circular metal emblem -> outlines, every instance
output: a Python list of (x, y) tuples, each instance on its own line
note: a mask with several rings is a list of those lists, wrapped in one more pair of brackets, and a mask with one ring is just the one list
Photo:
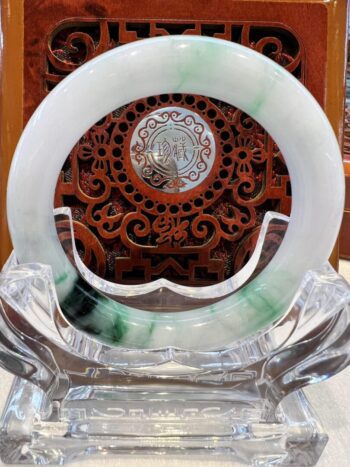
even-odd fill
[(149, 114), (138, 124), (132, 135), (130, 149), (130, 154), (133, 167), (140, 179), (153, 188), (168, 193), (176, 193), (188, 191), (201, 183), (211, 171), (215, 158), (215, 143), (213, 135), (207, 123), (196, 113), (182, 107), (165, 107)]

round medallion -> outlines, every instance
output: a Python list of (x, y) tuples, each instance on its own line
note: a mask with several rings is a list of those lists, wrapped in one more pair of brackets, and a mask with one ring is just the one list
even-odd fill
[(207, 176), (212, 168), (215, 157), (215, 143), (213, 135), (207, 123), (197, 114), (188, 109), (179, 107), (166, 107), (152, 112), (139, 122), (131, 137), (130, 154), (133, 167), (140, 179), (153, 188), (168, 193), (178, 193), (188, 191), (202, 182)]
[(130, 209), (141, 210), (147, 216), (187, 217), (200, 212), (212, 205), (220, 198), (228, 187), (233, 176), (236, 154), (233, 145), (226, 141), (231, 129), (221, 112), (209, 99), (202, 96), (191, 96), (171, 93), (141, 99), (130, 104), (121, 112), (118, 124), (114, 125), (110, 140), (116, 145), (111, 162), (111, 177), (115, 181), (123, 197), (134, 206)]

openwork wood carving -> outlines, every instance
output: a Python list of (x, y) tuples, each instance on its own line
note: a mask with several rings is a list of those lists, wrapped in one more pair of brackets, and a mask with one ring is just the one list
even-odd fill
[[(75, 233), (79, 250), (87, 266), (101, 276), (113, 281), (128, 283), (139, 283), (165, 277), (177, 282), (196, 285), (207, 285), (230, 277), (245, 264), (251, 253), (264, 215), (267, 210), (275, 210), (289, 215), (291, 196), (288, 173), (279, 149), (263, 128), (241, 110), (205, 96), (175, 94), (149, 97), (115, 110), (83, 135), (67, 159), (56, 188), (56, 206), (70, 206), (75, 220)], [(81, 20), (62, 24), (53, 32), (47, 54), (46, 88), (48, 92), (65, 76), (88, 60), (109, 49), (134, 40), (164, 34), (202, 34), (226, 39), (246, 45), (272, 58), (302, 80), (304, 76), (303, 49), (293, 34), (280, 26), (226, 23), (138, 21)]]

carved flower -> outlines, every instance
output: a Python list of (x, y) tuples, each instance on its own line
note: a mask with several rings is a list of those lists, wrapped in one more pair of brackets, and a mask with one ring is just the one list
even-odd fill
[(101, 131), (97, 132), (93, 131), (89, 133), (89, 139), (86, 143), (81, 145), (79, 153), (79, 158), (84, 161), (92, 161), (92, 169), (93, 173), (100, 172), (106, 173), (108, 169), (109, 160), (111, 149), (109, 143), (109, 134), (105, 131)]
[(263, 143), (257, 140), (253, 140), (253, 138), (249, 136), (244, 136), (240, 135), (236, 137), (235, 143), (234, 154), (237, 165), (237, 169), (238, 175), (248, 175), (248, 176), (253, 174), (253, 169), (252, 164), (259, 164), (263, 163), (267, 159), (267, 155), (264, 149)]

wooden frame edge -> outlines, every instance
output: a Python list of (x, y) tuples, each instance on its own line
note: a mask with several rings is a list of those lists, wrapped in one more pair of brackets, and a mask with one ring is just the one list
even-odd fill
[(3, 38), (2, 47), (0, 51), (0, 69), (1, 73), (0, 80), (0, 196), (0, 261), (1, 265), (7, 260), (12, 248), (7, 226), (6, 211), (6, 195), (7, 177), (12, 157), (14, 151), (22, 130), (23, 120), (23, 34), (24, 25), (23, 18), (24, 13), (23, 0), (2, 0), (0, 5), (1, 21), (1, 30)]
[[(327, 56), (328, 60), (326, 84), (327, 91), (325, 105), (325, 111), (336, 134), (339, 135), (339, 143), (342, 148), (343, 141), (344, 114), (345, 102), (346, 71), (347, 49), (347, 37), (348, 15), (348, 1), (336, 0), (324, 6), (329, 9), (328, 16), (328, 46)], [(334, 268), (338, 270), (339, 264), (339, 237), (329, 259)], [(332, 86), (327, 85), (332, 80)]]

